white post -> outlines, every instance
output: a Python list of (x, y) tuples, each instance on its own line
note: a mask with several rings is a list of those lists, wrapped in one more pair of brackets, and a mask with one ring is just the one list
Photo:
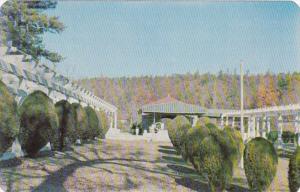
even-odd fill
[(255, 136), (257, 137), (261, 136), (260, 133), (260, 117), (257, 117), (256, 122), (256, 132)]
[(223, 129), (224, 125), (224, 117), (222, 113), (221, 118), (221, 129)]
[(241, 61), (240, 70), (240, 113), (241, 111), (240, 116), (240, 123), (241, 133), (243, 141), (245, 141), (244, 134), (245, 134), (244, 125), (244, 89), (243, 91), (244, 87), (244, 83), (243, 80), (244, 82), (243, 75), (244, 77), (243, 70), (243, 64)]
[(250, 115), (248, 118), (248, 129), (247, 133), (248, 131), (247, 136), (249, 138), (251, 138), (251, 130), (252, 122), (252, 118)]
[(270, 117), (267, 117), (267, 133), (270, 133), (271, 129)]
[(234, 128), (235, 124), (235, 117), (233, 115), (232, 120), (232, 128)]
[(226, 119), (225, 126), (228, 126), (229, 122), (228, 118), (230, 117), (226, 116)]
[(279, 128), (278, 132), (279, 130), (278, 138), (279, 148), (283, 147), (282, 146), (282, 142), (283, 144), (282, 138), (283, 124), (283, 120), (282, 115), (279, 115), (278, 120), (278, 130)]
[(115, 111), (114, 114), (114, 128), (117, 129), (117, 111)]
[(265, 116), (263, 117), (262, 128), (262, 137), (265, 138), (266, 138), (266, 125), (267, 117)]
[(252, 138), (255, 138), (256, 137), (256, 133), (255, 129), (256, 123), (255, 124), (256, 120), (256, 118), (257, 117), (253, 116), (251, 122), (252, 122), (251, 125), (251, 134)]

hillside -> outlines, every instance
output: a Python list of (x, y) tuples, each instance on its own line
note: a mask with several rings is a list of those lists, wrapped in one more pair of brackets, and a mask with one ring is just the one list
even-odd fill
[[(137, 110), (144, 104), (164, 97), (169, 94), (173, 97), (188, 103), (200, 105), (209, 108), (214, 108), (235, 109), (239, 108), (240, 79), (237, 74), (229, 74), (220, 72), (216, 75), (212, 74), (201, 74), (197, 73), (180, 75), (176, 74), (168, 76), (152, 76), (130, 77), (111, 78), (103, 77), (89, 79), (85, 79), (78, 81), (81, 85), (93, 91), (98, 96), (112, 103), (118, 107), (122, 119), (128, 119), (133, 116), (135, 120)], [(300, 102), (300, 73), (287, 73), (273, 74), (269, 73), (256, 75), (247, 73), (244, 78), (245, 88), (245, 108), (252, 108), (296, 103)]]

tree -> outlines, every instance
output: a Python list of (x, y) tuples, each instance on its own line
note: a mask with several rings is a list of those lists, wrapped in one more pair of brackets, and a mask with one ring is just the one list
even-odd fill
[(273, 179), (276, 173), (277, 166), (278, 162), (278, 158), (274, 147), (272, 143), (265, 139), (260, 137), (258, 137), (253, 139), (249, 142), (246, 145), (244, 153), (244, 164), (245, 174), (248, 182), (249, 188), (253, 191), (263, 191), (267, 190)]
[(19, 118), (17, 110), (17, 104), (14, 99), (13, 95), (10, 94), (8, 89), (2, 81), (0, 81), (0, 153), (5, 152), (12, 144), (16, 137), (19, 132), (20, 125), (19, 124)]
[(60, 54), (51, 51), (45, 48), (43, 41), (42, 35), (47, 32), (56, 33), (61, 33), (65, 28), (64, 24), (59, 21), (58, 17), (52, 16), (50, 17), (32, 8), (35, 7), (42, 7), (45, 9), (49, 7), (53, 7), (54, 5), (51, 0), (43, 1), (39, 0), (39, 1), (26, 3), (26, 1), (18, 0), (12, 0), (6, 2), (2, 7), (1, 11), (3, 16), (2, 31), (5, 35), (6, 43), (16, 47), (20, 51), (31, 56), (34, 61), (39, 62), (43, 58), (55, 63), (60, 62), (63, 58)]
[(34, 157), (39, 151), (43, 147), (49, 142), (50, 142), (53, 149), (58, 149), (59, 145), (58, 120), (52, 100), (44, 93), (40, 91), (36, 91), (31, 94), (27, 96), (22, 104), (19, 109), (20, 115), (20, 126), (21, 124), (20, 133), (20, 142), (23, 149), (27, 152), (29, 156)]

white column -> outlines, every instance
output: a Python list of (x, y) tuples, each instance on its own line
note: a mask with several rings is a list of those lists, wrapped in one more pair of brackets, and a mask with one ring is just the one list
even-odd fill
[(266, 121), (267, 127), (267, 133), (270, 133), (271, 129), (270, 117), (267, 117), (267, 123)]
[(255, 129), (256, 123), (256, 118), (257, 117), (253, 116), (251, 122), (252, 122), (251, 125), (251, 137), (254, 138), (256, 137), (256, 133)]
[(224, 124), (224, 117), (225, 116), (221, 115), (221, 125), (220, 125), (223, 130)]
[(235, 124), (235, 117), (233, 115), (232, 120), (232, 128), (234, 128)]
[(264, 138), (266, 138), (266, 128), (267, 130), (266, 125), (267, 117), (265, 116), (263, 117), (262, 126), (262, 135), (260, 135)]
[(117, 111), (115, 111), (114, 114), (114, 128), (117, 129)]
[(261, 136), (260, 133), (260, 117), (257, 117), (256, 122), (256, 131), (255, 135), (256, 137), (260, 137)]
[(279, 130), (278, 139), (279, 147), (281, 147), (283, 142), (282, 139), (283, 124), (283, 120), (282, 115), (279, 115), (278, 120), (278, 132)]
[(248, 126), (247, 135), (247, 139), (250, 138), (251, 138), (251, 125), (252, 121), (251, 123), (252, 119), (251, 118), (253, 117), (249, 116), (248, 117)]
[(230, 117), (226, 116), (226, 119), (225, 126), (228, 126), (229, 122), (229, 119), (228, 118)]

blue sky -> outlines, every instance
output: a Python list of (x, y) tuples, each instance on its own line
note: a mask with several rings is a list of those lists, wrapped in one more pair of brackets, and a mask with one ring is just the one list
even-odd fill
[(195, 72), (206, 73), (204, 72), (216, 73), (221, 70), (232, 72), (239, 69), (239, 64), (242, 59), (245, 64), (244, 68), (252, 73), (262, 73), (269, 71), (276, 73), (300, 71), (300, 9), (293, 2), (249, 2), (245, 3), (231, 2), (218, 2), (213, 3), (203, 2), (164, 2), (160, 1), (148, 2), (64, 1), (59, 1), (57, 8), (46, 12), (50, 15), (58, 15), (68, 28), (61, 34), (46, 34), (45, 39), (46, 48), (60, 52), (66, 59), (57, 65), (58, 70), (66, 75), (78, 78), (104, 76), (113, 77), (124, 76), (161, 75), (177, 73)]

